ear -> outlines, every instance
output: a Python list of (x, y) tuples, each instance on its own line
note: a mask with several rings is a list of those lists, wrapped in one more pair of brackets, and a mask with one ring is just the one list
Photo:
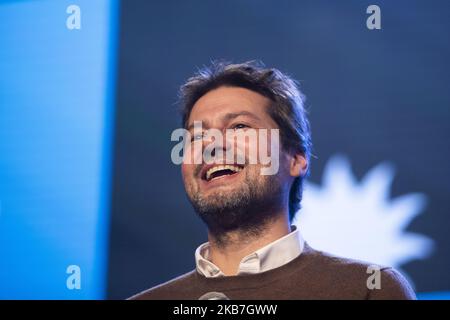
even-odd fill
[(304, 155), (300, 153), (295, 153), (291, 155), (290, 166), (290, 174), (292, 177), (296, 177), (303, 176), (306, 174), (308, 167), (308, 162)]

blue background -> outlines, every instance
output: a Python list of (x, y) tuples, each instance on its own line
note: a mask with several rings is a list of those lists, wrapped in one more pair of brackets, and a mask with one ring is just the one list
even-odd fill
[[(407, 226), (407, 231), (425, 235), (435, 242), (432, 256), (402, 265), (422, 298), (446, 298), (450, 289), (450, 241), (448, 230), (450, 223), (450, 175), (448, 139), (450, 135), (450, 41), (450, 3), (444, 0), (348, 1), (231, 0), (222, 2), (208, 1), (121, 1), (116, 0), (38, 1), (0, 1), (0, 299), (120, 299), (189, 271), (194, 267), (194, 249), (206, 239), (206, 231), (187, 201), (178, 167), (171, 163), (171, 132), (180, 126), (175, 104), (179, 86), (200, 67), (213, 59), (223, 59), (237, 62), (259, 59), (290, 74), (299, 81), (307, 98), (314, 143), (311, 182), (320, 185), (327, 161), (337, 153), (349, 157), (355, 179), (362, 179), (369, 170), (385, 160), (395, 164), (396, 174), (390, 192), (390, 198), (416, 192), (425, 194), (428, 200), (424, 211)], [(382, 13), (382, 30), (366, 29), (366, 8), (373, 3), (379, 5)], [(66, 9), (71, 3), (81, 7), (81, 30), (68, 30)], [(81, 290), (68, 290), (66, 267), (77, 264), (81, 269)]]
[[(113, 117), (113, 90), (117, 6), (116, 1), (76, 1), (81, 9), (81, 30), (69, 30), (66, 26), (66, 8), (73, 2), (65, 1), (8, 1), (0, 4), (0, 298), (5, 299), (81, 299), (104, 298), (106, 293), (107, 247), (109, 220), (111, 149)], [(68, 290), (66, 286), (68, 265), (78, 265), (81, 270), (81, 290)]]

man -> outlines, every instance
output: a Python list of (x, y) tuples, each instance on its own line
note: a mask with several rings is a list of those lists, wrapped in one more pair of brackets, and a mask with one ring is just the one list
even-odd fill
[[(415, 294), (404, 278), (395, 270), (348, 259), (339, 258), (313, 249), (303, 240), (300, 230), (290, 224), (300, 206), (303, 182), (308, 173), (311, 150), (310, 129), (303, 103), (304, 99), (294, 80), (275, 69), (269, 69), (257, 63), (251, 62), (240, 64), (215, 63), (189, 79), (181, 89), (182, 121), (188, 136), (182, 168), (183, 180), (187, 194), (195, 210), (208, 228), (208, 242), (200, 246), (195, 253), (196, 269), (173, 280), (136, 295), (131, 299), (415, 299)], [(276, 162), (275, 172), (262, 174), (269, 164), (249, 158), (253, 150), (268, 144), (272, 162)], [(265, 129), (280, 135), (260, 136), (251, 142), (249, 132), (260, 132)], [(224, 156), (229, 150), (244, 156), (244, 162), (238, 163), (235, 157), (229, 158)], [(237, 133), (231, 138), (225, 134), (225, 138), (208, 135), (213, 131), (221, 133)], [(240, 134), (244, 134), (245, 139), (235, 139)], [(209, 161), (204, 157), (209, 147)], [(278, 136), (280, 145), (277, 152), (276, 140)]]

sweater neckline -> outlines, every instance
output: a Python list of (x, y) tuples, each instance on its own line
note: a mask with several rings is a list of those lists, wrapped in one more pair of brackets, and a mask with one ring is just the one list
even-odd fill
[(255, 274), (248, 274), (231, 276), (213, 277), (206, 277), (198, 272), (197, 270), (193, 270), (197, 279), (201, 283), (207, 285), (214, 285), (219, 289), (223, 287), (229, 289), (245, 287), (247, 288), (252, 287), (261, 287), (278, 280), (278, 279), (288, 277), (295, 272), (302, 272), (303, 268), (308, 265), (308, 257), (316, 251), (313, 249), (305, 242), (303, 251), (300, 255), (284, 265), (267, 271)]

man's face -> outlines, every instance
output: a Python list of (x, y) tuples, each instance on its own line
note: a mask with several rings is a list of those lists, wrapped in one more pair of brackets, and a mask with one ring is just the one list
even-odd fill
[[(189, 147), (194, 157), (201, 157), (198, 151), (203, 152), (205, 148), (213, 142), (215, 146), (224, 152), (219, 158), (218, 152), (213, 153), (215, 157), (212, 163), (206, 164), (203, 159), (202, 164), (191, 164), (184, 162), (182, 166), (182, 173), (186, 191), (191, 202), (197, 212), (210, 228), (226, 230), (241, 228), (248, 228), (270, 218), (270, 213), (287, 204), (289, 189), (293, 178), (289, 173), (289, 160), (280, 145), (279, 168), (278, 172), (272, 175), (261, 175), (261, 168), (268, 166), (260, 163), (251, 164), (248, 158), (254, 150), (259, 152), (260, 143), (250, 143), (248, 139), (226, 139), (226, 129), (232, 129), (236, 132), (241, 133), (251, 130), (258, 132), (263, 129), (278, 129), (277, 125), (267, 112), (270, 103), (269, 99), (253, 91), (244, 88), (234, 87), (220, 87), (207, 93), (198, 100), (193, 107), (189, 117), (187, 126), (194, 137), (193, 121), (201, 121), (204, 136), (195, 136)], [(245, 164), (231, 163), (225, 159), (225, 154), (232, 148), (235, 154), (245, 155)], [(223, 132), (224, 138), (218, 141), (208, 137), (208, 129), (216, 129)], [(270, 130), (266, 143), (270, 154)]]

